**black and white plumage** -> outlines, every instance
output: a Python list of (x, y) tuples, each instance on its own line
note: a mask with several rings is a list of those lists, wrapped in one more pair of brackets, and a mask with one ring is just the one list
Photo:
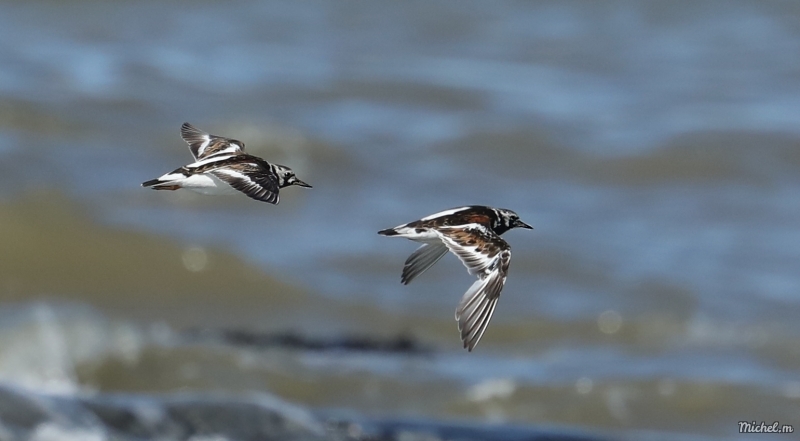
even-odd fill
[(223, 194), (241, 192), (251, 198), (275, 204), (279, 203), (279, 190), (284, 187), (294, 185), (311, 188), (310, 185), (298, 179), (289, 167), (270, 163), (258, 157), (246, 153), (244, 144), (240, 141), (213, 135), (200, 130), (188, 123), (184, 123), (181, 128), (181, 136), (187, 143), (194, 158), (195, 162), (177, 169), (158, 178), (144, 182), (141, 186), (159, 190), (175, 190), (184, 188), (205, 194)]
[(517, 214), (511, 210), (480, 206), (466, 206), (443, 211), (397, 227), (379, 231), (381, 235), (402, 237), (424, 243), (405, 262), (401, 278), (402, 284), (407, 284), (431, 267), (449, 251), (456, 255), (467, 268), (470, 274), (479, 277), (462, 297), (455, 314), (464, 347), (471, 351), (481, 339), (492, 316), (508, 273), (511, 255), (510, 245), (499, 236), (512, 228), (533, 228), (521, 221)]

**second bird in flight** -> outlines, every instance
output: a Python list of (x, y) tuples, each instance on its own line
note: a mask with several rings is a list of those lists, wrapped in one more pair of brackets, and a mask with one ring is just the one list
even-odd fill
[(407, 284), (442, 258), (448, 250), (455, 254), (467, 268), (470, 274), (479, 277), (462, 297), (455, 314), (464, 347), (471, 351), (481, 339), (492, 316), (508, 273), (511, 255), (510, 245), (499, 236), (512, 228), (533, 228), (521, 221), (517, 214), (511, 210), (481, 206), (466, 206), (443, 211), (403, 225), (379, 231), (379, 235), (404, 237), (424, 244), (406, 259), (401, 279), (402, 283)]
[(310, 185), (298, 179), (289, 167), (270, 163), (258, 157), (245, 153), (244, 144), (240, 141), (213, 135), (200, 130), (188, 123), (184, 123), (181, 128), (181, 137), (187, 142), (196, 162), (179, 168), (158, 178), (144, 182), (141, 186), (159, 190), (175, 190), (184, 188), (205, 194), (224, 194), (239, 191), (254, 199), (275, 204), (279, 203), (279, 190), (284, 187), (294, 185), (311, 188)]

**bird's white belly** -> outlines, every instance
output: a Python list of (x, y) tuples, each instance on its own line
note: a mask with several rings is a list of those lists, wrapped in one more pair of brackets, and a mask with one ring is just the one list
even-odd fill
[(421, 229), (421, 232), (419, 232), (414, 228), (404, 227), (396, 229), (399, 237), (404, 237), (413, 241), (427, 243), (437, 243), (441, 241), (441, 238), (431, 229)]
[(209, 174), (198, 174), (187, 177), (180, 182), (182, 187), (196, 192), (208, 195), (212, 195), (233, 194), (237, 192), (236, 190), (226, 183), (214, 176)]

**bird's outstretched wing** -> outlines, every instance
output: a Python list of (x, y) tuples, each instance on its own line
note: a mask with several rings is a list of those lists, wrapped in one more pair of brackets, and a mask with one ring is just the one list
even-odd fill
[(276, 176), (269, 169), (265, 169), (257, 164), (248, 162), (239, 162), (210, 170), (209, 172), (219, 179), (230, 185), (234, 188), (244, 193), (249, 197), (257, 200), (275, 204), (279, 203), (279, 187)]
[(407, 284), (431, 267), (447, 253), (448, 249), (442, 242), (432, 242), (430, 243), (425, 243), (409, 256), (405, 263), (401, 278), (402, 284)]
[(507, 276), (511, 255), (510, 246), (502, 238), (486, 227), (480, 224), (468, 224), (463, 226), (443, 227), (436, 230), (442, 241), (462, 262), (471, 274), (475, 275), (479, 278), (466, 292), (462, 298), (455, 313), (464, 347), (471, 351), (481, 339), (492, 316)]
[(184, 140), (189, 146), (190, 151), (197, 161), (201, 160), (208, 157), (222, 153), (227, 154), (240, 154), (244, 153), (244, 144), (240, 141), (213, 135), (198, 129), (186, 121), (181, 128), (181, 135)]

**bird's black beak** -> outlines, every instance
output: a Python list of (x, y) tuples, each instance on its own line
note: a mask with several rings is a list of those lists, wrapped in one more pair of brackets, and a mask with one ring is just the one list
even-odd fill
[(292, 185), (295, 185), (308, 188), (312, 188), (312, 186), (296, 178), (294, 182), (292, 182)]
[(533, 229), (533, 227), (525, 223), (520, 220), (515, 220), (513, 226), (513, 227), (518, 228)]

